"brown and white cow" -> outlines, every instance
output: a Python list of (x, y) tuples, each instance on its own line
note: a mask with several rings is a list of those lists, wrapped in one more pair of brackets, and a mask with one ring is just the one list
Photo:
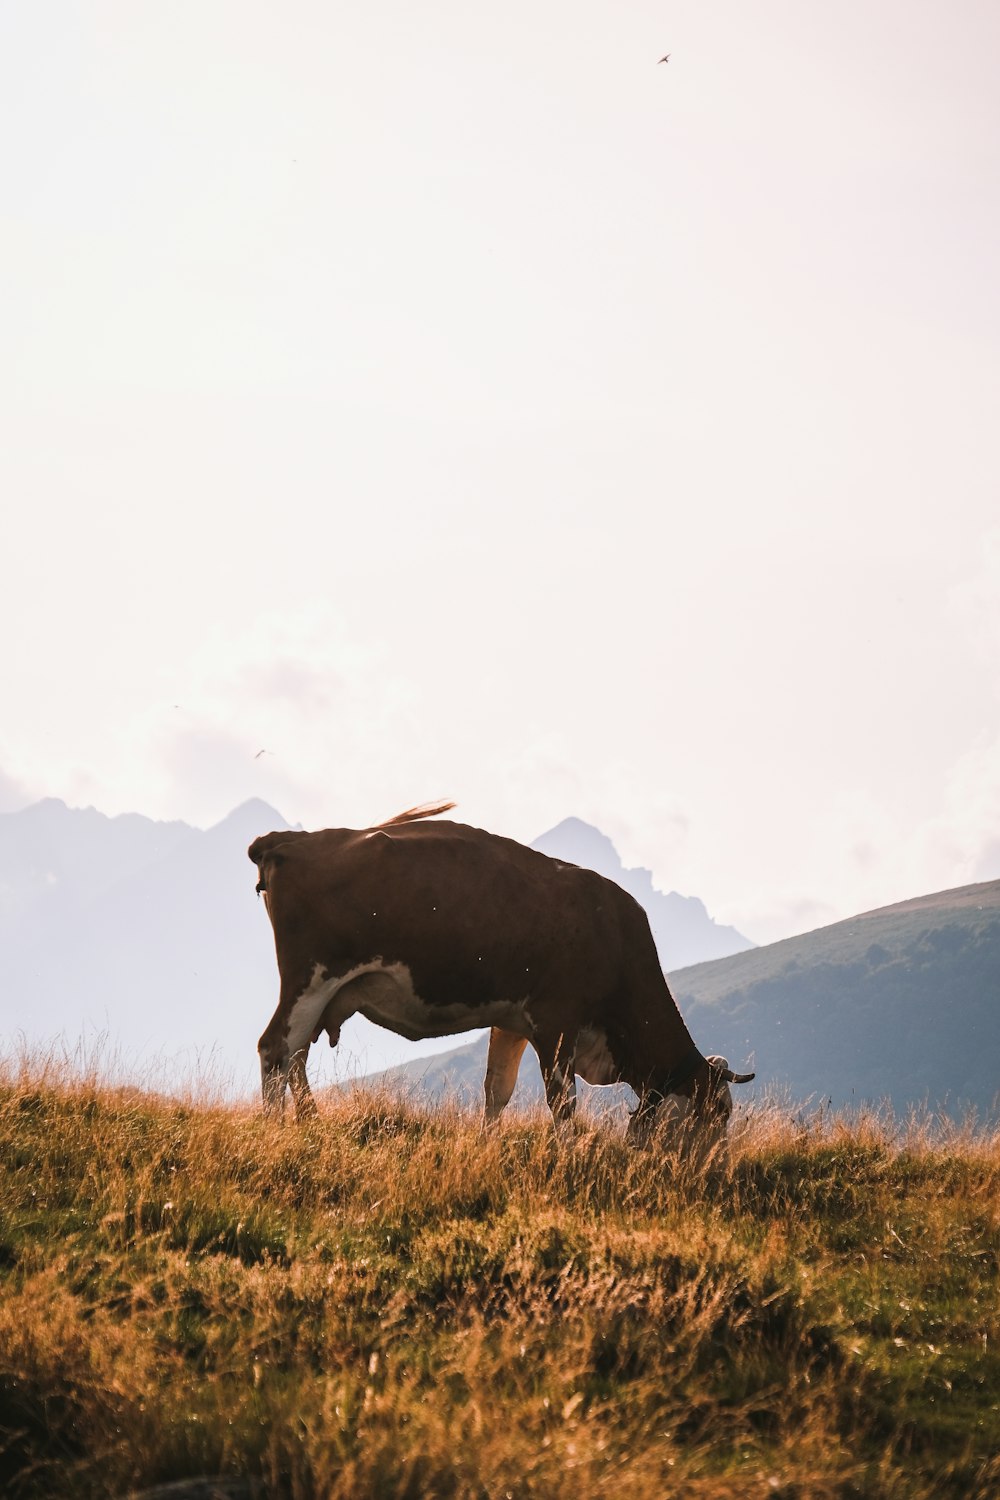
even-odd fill
[(315, 1108), (304, 1070), (308, 1048), (325, 1031), (334, 1047), (343, 1024), (355, 1012), (411, 1040), (491, 1027), (485, 1086), (485, 1121), (494, 1122), (512, 1095), (522, 1054), (529, 1041), (538, 1054), (550, 1108), (557, 1122), (570, 1118), (575, 1106), (575, 1074), (593, 1084), (628, 1083), (641, 1100), (630, 1133), (641, 1139), (658, 1105), (673, 1095), (672, 1110), (717, 1131), (733, 1108), (728, 1084), (753, 1079), (699, 1053), (680, 1015), (660, 966), (646, 914), (633, 898), (606, 877), (529, 849), (515, 841), (451, 821), (426, 821), (455, 805), (449, 802), (414, 808), (368, 830), (283, 831), (263, 835), (249, 846), (274, 932), (280, 983), (279, 1004), (258, 1045), (265, 1111), (278, 1112), (290, 1085), (299, 1117)]

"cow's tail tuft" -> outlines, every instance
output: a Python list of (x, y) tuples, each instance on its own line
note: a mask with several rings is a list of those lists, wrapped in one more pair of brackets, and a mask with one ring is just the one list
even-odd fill
[(383, 822), (373, 826), (377, 829), (382, 829), (436, 816), (453, 809), (457, 804), (453, 801), (443, 801), (425, 803), (406, 810)]

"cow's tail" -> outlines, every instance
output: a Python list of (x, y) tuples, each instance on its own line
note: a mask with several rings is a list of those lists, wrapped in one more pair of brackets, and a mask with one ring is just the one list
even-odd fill
[(439, 815), (452, 809), (457, 805), (454, 801), (442, 801), (422, 804), (406, 810), (383, 822), (372, 826), (377, 829), (383, 829)]

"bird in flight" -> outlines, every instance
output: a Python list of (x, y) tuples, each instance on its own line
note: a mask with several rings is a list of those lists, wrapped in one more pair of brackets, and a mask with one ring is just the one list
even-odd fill
[(658, 61), (661, 63), (665, 63), (669, 62), (670, 54), (667, 54)]

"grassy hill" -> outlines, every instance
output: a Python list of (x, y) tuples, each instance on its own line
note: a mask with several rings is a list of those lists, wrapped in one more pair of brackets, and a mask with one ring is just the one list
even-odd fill
[(741, 1060), (752, 1054), (762, 1080), (786, 1083), (797, 1097), (829, 1098), (835, 1106), (865, 1100), (889, 1099), (898, 1111), (923, 1102), (957, 1111), (969, 1106), (990, 1113), (1000, 1088), (1000, 880), (915, 898), (768, 946), (672, 973), (671, 986), (695, 1036), (716, 1050)]
[(453, 1500), (701, 1497), (705, 1500), (858, 1496), (894, 1500), (986, 1500), (1000, 1493), (1000, 1137), (961, 1130), (934, 1137), (870, 1119), (794, 1123), (786, 1112), (758, 1107), (736, 1136), (729, 1161), (700, 1176), (655, 1151), (633, 1152), (607, 1127), (559, 1140), (541, 1118), (516, 1121), (484, 1141), (472, 1116), (446, 1110), (422, 1112), (384, 1095), (337, 1096), (309, 1129), (279, 1128), (252, 1113), (99, 1088), (27, 1066), (0, 1077), (0, 1491), (7, 1500), (105, 1500), (144, 1486), (204, 1473), (257, 1479), (267, 1500)]
[[(900, 1114), (925, 1104), (957, 1114), (970, 1107), (991, 1117), (1000, 1088), (1000, 880), (916, 898), (780, 942), (671, 972), (669, 984), (702, 1051), (722, 1053), (737, 1067), (755, 1066), (760, 1087), (781, 1087), (798, 1100), (829, 1101), (834, 1107), (886, 1100)], [(408, 1063), (379, 1075), (378, 1082), (437, 1098), (481, 1099), (487, 1042), (481, 1038), (453, 1051)], [(522, 1063), (514, 1104), (534, 1104), (544, 1097), (537, 1061), (529, 1048)], [(581, 1086), (581, 1097), (588, 1109), (620, 1108), (633, 1097), (628, 1089), (589, 1090)]]
[(671, 980), (678, 993), (688, 993), (704, 1004), (717, 1003), (747, 985), (771, 982), (795, 968), (851, 964), (864, 960), (871, 966), (881, 967), (888, 958), (899, 958), (925, 941), (930, 932), (948, 930), (953, 934), (948, 946), (956, 948), (963, 939), (993, 938), (1000, 915), (1000, 881), (990, 881), (917, 897), (907, 901), (874, 910), (828, 926), (732, 956), (672, 971)]

